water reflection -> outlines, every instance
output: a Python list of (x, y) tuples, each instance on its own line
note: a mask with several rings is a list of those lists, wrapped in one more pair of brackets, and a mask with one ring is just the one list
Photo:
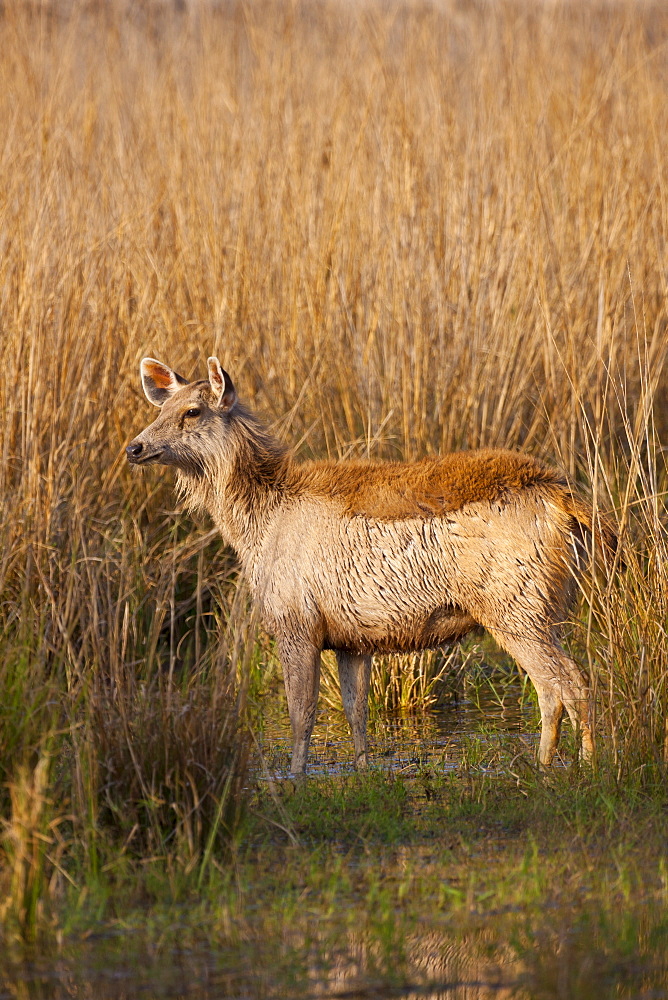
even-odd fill
[(520, 985), (523, 972), (522, 965), (508, 949), (498, 950), (489, 931), (483, 931), (461, 936), (431, 931), (409, 937), (404, 944), (404, 959), (408, 973), (406, 977), (393, 984), (374, 976), (372, 971), (379, 958), (364, 940), (351, 940), (347, 953), (334, 956), (326, 979), (316, 969), (312, 976), (312, 996), (328, 1000), (338, 997), (400, 996), (406, 1000), (500, 1000), (525, 997)]
[(482, 932), (456, 939), (448, 935), (431, 932), (406, 940), (402, 965), (405, 974), (394, 976), (378, 946), (352, 934), (334, 949), (326, 946), (322, 950), (312, 941), (304, 962), (304, 939), (289, 942), (295, 957), (294, 968), (290, 969), (290, 953), (278, 957), (257, 951), (231, 953), (207, 951), (174, 952), (157, 960), (149, 955), (137, 955), (132, 963), (109, 943), (87, 947), (72, 964), (64, 960), (51, 964), (32, 962), (0, 974), (0, 997), (21, 1000), (63, 1000), (74, 997), (89, 1000), (135, 1000), (140, 997), (170, 1000), (220, 1000), (224, 998), (261, 998), (281, 1000), (316, 998), (322, 1000), (400, 997), (410, 1000), (482, 1000), (525, 997), (518, 984), (523, 968), (511, 954), (498, 955), (492, 962), (485, 954), (494, 946), (490, 934)]
[[(369, 731), (370, 758), (372, 766), (399, 772), (408, 772), (422, 766), (435, 766), (442, 770), (454, 770), (461, 767), (463, 752), (472, 753), (480, 767), (493, 766), (493, 750), (502, 743), (513, 745), (533, 758), (539, 737), (537, 711), (527, 699), (521, 684), (505, 684), (502, 697), (496, 697), (489, 688), (475, 691), (475, 697), (465, 698), (456, 703), (411, 714), (380, 715), (370, 720)], [(354, 751), (349, 728), (342, 711), (325, 708), (320, 712), (312, 738), (309, 756), (309, 774), (316, 775), (352, 772)], [(268, 707), (261, 732), (257, 734), (257, 745), (263, 761), (256, 764), (259, 772), (265, 768), (273, 777), (280, 777), (288, 772), (291, 753), (291, 734), (285, 704)]]
[[(382, 941), (348, 933), (334, 945), (313, 930), (307, 941), (303, 934), (288, 936), (280, 945), (243, 943), (235, 949), (190, 949), (157, 956), (150, 952), (142, 954), (130, 940), (125, 947), (107, 940), (79, 951), (76, 962), (33, 963), (0, 971), (0, 1000), (64, 1000), (69, 997), (90, 1000), (213, 1000), (251, 998), (266, 1000), (374, 1000), (534, 1000), (563, 997), (572, 1000), (602, 1000), (608, 998), (668, 997), (668, 972), (665, 953), (639, 962), (637, 957), (611, 955), (589, 926), (578, 926), (571, 911), (555, 911), (542, 929), (513, 924), (513, 916), (470, 929), (453, 926), (411, 934), (402, 942), (395, 966)], [(653, 926), (661, 924), (658, 913)]]

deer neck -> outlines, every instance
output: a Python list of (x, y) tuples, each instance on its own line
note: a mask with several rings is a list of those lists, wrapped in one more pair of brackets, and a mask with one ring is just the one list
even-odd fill
[(270, 435), (256, 430), (254, 434), (240, 434), (229, 452), (228, 459), (195, 479), (181, 477), (179, 485), (187, 506), (191, 509), (205, 510), (209, 513), (225, 541), (234, 549), (246, 575), (251, 576), (272, 517), (284, 498), (292, 460), (286, 448)]

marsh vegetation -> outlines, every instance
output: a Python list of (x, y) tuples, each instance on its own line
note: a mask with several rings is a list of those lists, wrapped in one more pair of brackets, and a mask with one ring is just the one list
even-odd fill
[[(411, 942), (432, 934), (436, 953), (464, 940), (513, 971), (517, 991), (526, 972), (547, 996), (586, 994), (594, 979), (629, 995), (666, 986), (665, 766), (668, 743), (668, 584), (665, 443), (668, 437), (665, 164), (668, 158), (668, 14), (661, 4), (402, 3), (107, 4), (65, 2), (5, 4), (0, 11), (0, 468), (0, 810), (3, 818), (0, 918), (5, 955), (76, 949), (89, 933), (127, 934), (158, 955), (176, 943), (265, 959), (299, 990), (335, 991), (325, 971), (357, 955), (359, 973), (396, 986), (444, 981), (419, 965)], [(233, 560), (209, 527), (181, 514), (166, 474), (132, 475), (122, 449), (148, 419), (136, 372), (147, 353), (195, 376), (209, 353), (230, 364), (240, 393), (301, 456), (406, 458), (477, 446), (518, 447), (565, 469), (616, 523), (625, 565), (584, 576), (569, 643), (596, 691), (598, 753), (594, 771), (565, 768), (549, 779), (535, 774), (531, 749), (507, 748), (488, 774), (474, 742), (453, 773), (324, 777), (292, 792), (261, 781), (257, 745), (268, 704), (280, 698), (279, 668), (271, 642), (258, 631)], [(502, 691), (504, 667), (491, 647), (466, 647), (412, 664), (383, 661), (374, 680), (374, 711), (421, 711), (435, 700), (461, 698), (465, 661)], [(558, 981), (557, 951), (577, 980)], [(260, 996), (287, 991), (268, 980), (254, 987)], [(326, 682), (322, 701), (336, 711), (337, 691)], [(433, 681), (446, 661), (449, 681)]]

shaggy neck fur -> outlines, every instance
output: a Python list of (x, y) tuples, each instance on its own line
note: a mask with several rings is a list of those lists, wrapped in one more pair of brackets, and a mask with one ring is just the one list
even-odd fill
[(191, 510), (205, 510), (210, 514), (225, 539), (235, 550), (244, 568), (248, 570), (259, 550), (268, 519), (283, 497), (291, 460), (288, 450), (264, 428), (253, 414), (238, 403), (231, 414), (221, 415), (219, 427), (211, 432), (197, 472), (179, 470), (177, 486), (186, 506)]

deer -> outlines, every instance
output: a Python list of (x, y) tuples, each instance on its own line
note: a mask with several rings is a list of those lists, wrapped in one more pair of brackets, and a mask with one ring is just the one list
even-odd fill
[(575, 597), (577, 575), (589, 546), (614, 554), (617, 539), (613, 528), (569, 483), (565, 475), (524, 453), (500, 449), (465, 450), (409, 462), (346, 460), (298, 460), (238, 397), (234, 384), (215, 356), (208, 359), (208, 378), (190, 382), (160, 361), (145, 357), (139, 370), (146, 398), (160, 410), (158, 417), (126, 446), (127, 460), (137, 467), (158, 464), (176, 468), (176, 487), (188, 510), (208, 512), (223, 539), (234, 550), (264, 628), (275, 640), (282, 666), (293, 740), (290, 774), (303, 776), (317, 712), (322, 650), (335, 651), (343, 705), (352, 735), (356, 768), (368, 768), (367, 717), (372, 655), (413, 652), (450, 645), (481, 625), (527, 674), (536, 691), (541, 720), (538, 765), (550, 767), (557, 749), (564, 710), (575, 729), (581, 758), (590, 761), (595, 747), (589, 679), (563, 646), (564, 624)]

